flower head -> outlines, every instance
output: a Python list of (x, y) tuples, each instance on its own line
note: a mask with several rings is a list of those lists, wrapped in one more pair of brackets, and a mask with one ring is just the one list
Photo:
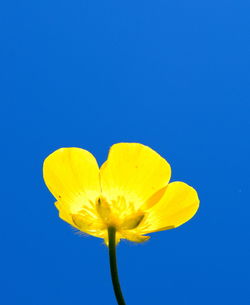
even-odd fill
[(46, 185), (57, 200), (55, 204), (58, 209), (61, 218), (81, 231), (103, 239), (108, 243), (108, 228), (113, 226), (116, 230), (117, 244), (121, 238), (136, 242), (142, 242), (150, 238), (145, 234), (177, 227), (189, 220), (197, 211), (199, 204), (198, 195), (192, 187), (182, 182), (175, 182), (169, 183), (171, 172), (170, 164), (157, 153), (149, 147), (136, 143), (118, 143), (111, 147), (107, 161), (99, 168), (94, 156), (86, 150), (78, 148), (60, 148), (47, 157), (44, 162), (43, 173)]

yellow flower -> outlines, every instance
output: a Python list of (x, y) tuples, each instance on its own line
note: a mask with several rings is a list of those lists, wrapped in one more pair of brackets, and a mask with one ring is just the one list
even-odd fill
[(47, 157), (44, 162), (43, 172), (45, 183), (56, 199), (56, 206), (62, 219), (83, 232), (104, 239), (108, 244), (108, 228), (114, 227), (116, 231), (116, 243), (122, 238), (135, 242), (142, 242), (150, 238), (146, 234), (178, 227), (190, 219), (197, 212), (199, 201), (196, 191), (188, 185), (182, 182), (175, 182), (169, 183), (171, 172), (170, 164), (157, 153), (149, 147), (136, 143), (118, 143), (111, 147), (107, 161), (99, 168), (94, 156), (86, 150), (78, 148), (60, 148)]

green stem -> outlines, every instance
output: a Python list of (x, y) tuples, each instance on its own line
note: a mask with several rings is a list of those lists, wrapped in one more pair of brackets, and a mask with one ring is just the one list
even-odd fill
[(112, 279), (113, 287), (116, 298), (118, 305), (126, 305), (123, 297), (119, 281), (117, 266), (116, 257), (116, 229), (113, 227), (109, 227), (108, 230), (109, 250), (109, 254), (110, 270)]

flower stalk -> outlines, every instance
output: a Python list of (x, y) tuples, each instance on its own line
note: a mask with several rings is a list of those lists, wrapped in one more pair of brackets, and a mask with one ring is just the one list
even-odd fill
[(116, 298), (118, 305), (126, 305), (126, 304), (123, 297), (119, 281), (117, 265), (116, 258), (116, 229), (113, 227), (109, 227), (108, 230), (108, 238), (109, 246), (108, 244), (109, 251), (109, 255), (110, 269), (113, 287)]

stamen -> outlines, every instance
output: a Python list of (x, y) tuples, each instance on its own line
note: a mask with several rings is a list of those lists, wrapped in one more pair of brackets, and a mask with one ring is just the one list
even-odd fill
[(111, 215), (111, 210), (109, 205), (105, 199), (103, 198), (98, 198), (97, 202), (96, 209), (98, 213), (105, 222), (108, 221)]

